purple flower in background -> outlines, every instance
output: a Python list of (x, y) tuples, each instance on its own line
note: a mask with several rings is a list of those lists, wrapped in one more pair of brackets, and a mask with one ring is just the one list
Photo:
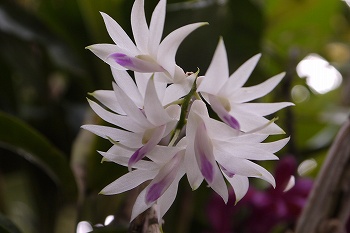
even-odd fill
[(269, 188), (265, 190), (258, 190), (250, 187), (246, 196), (235, 206), (233, 205), (235, 198), (233, 191), (230, 196), (230, 200), (231, 204), (225, 205), (221, 202), (220, 198), (216, 196), (212, 199), (208, 206), (208, 213), (209, 221), (214, 232), (221, 233), (237, 232), (262, 233), (272, 232), (275, 227), (290, 227), (295, 224), (298, 217), (306, 201), (308, 195), (312, 187), (312, 180), (304, 178), (296, 179), (294, 187), (287, 191), (285, 190), (292, 176), (296, 173), (297, 165), (295, 158), (291, 156), (286, 156), (280, 160), (275, 170), (276, 188)]

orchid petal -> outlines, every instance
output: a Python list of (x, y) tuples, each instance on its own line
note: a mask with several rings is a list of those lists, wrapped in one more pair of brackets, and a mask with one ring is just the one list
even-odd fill
[(110, 54), (106, 61), (110, 60), (114, 61), (121, 66), (133, 71), (145, 73), (161, 72), (165, 72), (164, 68), (157, 63), (150, 57), (147, 55), (139, 55), (135, 57), (134, 56), (130, 56), (126, 54), (122, 53), (112, 53), (114, 54)]
[(123, 109), (121, 107), (115, 95), (114, 91), (101, 90), (97, 90), (90, 94), (105, 106), (111, 110), (121, 115), (125, 115), (125, 113)]
[(122, 193), (132, 189), (138, 186), (148, 180), (150, 180), (154, 178), (157, 173), (157, 170), (134, 170), (122, 176), (113, 182), (108, 185), (100, 191), (101, 194), (108, 195), (112, 195)]
[(277, 103), (245, 103), (240, 105), (240, 108), (245, 111), (253, 113), (259, 115), (264, 116), (269, 115), (279, 110), (289, 106), (294, 106), (294, 104), (290, 102), (281, 102)]
[(185, 148), (177, 147), (179, 146), (174, 147), (162, 146), (157, 145), (154, 149), (147, 154), (147, 157), (153, 161), (158, 164), (164, 164), (168, 162), (172, 157), (173, 159), (173, 155), (184, 149)]
[(147, 204), (145, 201), (146, 189), (144, 189), (138, 196), (135, 202), (132, 210), (130, 222), (131, 222), (139, 215), (152, 206), (155, 203), (151, 203)]
[(118, 115), (110, 112), (106, 110), (93, 101), (92, 101), (88, 99), (89, 104), (93, 111), (105, 121), (120, 127), (129, 131), (136, 132), (143, 132), (144, 130), (143, 128), (138, 125), (133, 123), (128, 116)]
[(146, 20), (144, 8), (144, 0), (136, 0), (134, 3), (131, 13), (131, 25), (135, 41), (138, 49), (144, 54), (148, 53), (148, 45), (149, 33), (148, 26)]
[(247, 177), (245, 176), (235, 175), (232, 177), (227, 176), (224, 172), (225, 179), (226, 178), (232, 187), (234, 191), (236, 200), (235, 203), (236, 203), (242, 199), (246, 194), (248, 190), (249, 186), (249, 181)]
[(148, 47), (149, 51), (152, 56), (156, 57), (158, 48), (159, 45), (162, 37), (164, 25), (166, 10), (166, 1), (164, 0), (160, 0), (153, 12), (152, 15), (150, 23), (149, 32), (149, 36)]
[(174, 157), (159, 170), (159, 172), (151, 182), (146, 189), (146, 202), (147, 204), (155, 201), (167, 190), (174, 180), (179, 170), (180, 165), (183, 161), (184, 154), (184, 150), (183, 150), (174, 155)]
[(235, 71), (229, 78), (226, 83), (222, 87), (220, 91), (218, 92), (225, 96), (229, 96), (238, 89), (242, 87), (246, 82), (254, 69), (261, 56), (261, 54), (257, 54), (248, 60)]
[(155, 90), (154, 80), (155, 79), (151, 78), (148, 83), (146, 90), (144, 106), (145, 113), (147, 117), (148, 120), (154, 125), (162, 125), (168, 123), (171, 119), (163, 107), (158, 97), (156, 89)]
[(113, 83), (113, 88), (115, 92), (117, 98), (120, 103), (120, 104), (123, 109), (132, 120), (145, 128), (149, 128), (152, 126), (146, 118), (142, 112), (135, 104), (130, 97), (126, 95), (124, 91), (119, 87)]
[(116, 83), (133, 101), (136, 105), (137, 107), (142, 108), (143, 106), (143, 98), (140, 93), (138, 89), (138, 88), (133, 80), (127, 72), (128, 71), (122, 71), (115, 69), (112, 68), (112, 74)]
[(210, 186), (213, 182), (215, 173), (215, 167), (216, 165), (213, 153), (213, 146), (211, 141), (207, 134), (205, 125), (203, 121), (198, 124), (195, 135), (194, 140), (194, 150), (198, 165), (203, 176)]
[(234, 99), (236, 103), (241, 103), (250, 101), (261, 97), (271, 92), (282, 79), (285, 75), (285, 73), (281, 73), (269, 79), (264, 82), (254, 86), (248, 87), (244, 87), (235, 91), (236, 92), (232, 92), (229, 98)]
[(102, 12), (100, 12), (102, 16), (106, 26), (109, 35), (116, 45), (121, 48), (126, 50), (130, 52), (130, 55), (136, 56), (139, 52), (136, 46), (118, 23), (108, 15)]
[(220, 89), (225, 85), (225, 83), (228, 79), (229, 75), (229, 71), (225, 46), (223, 41), (221, 37), (214, 54), (213, 58), (205, 75), (205, 76), (202, 81), (197, 90), (200, 92), (205, 92), (211, 94), (217, 94)]
[(212, 109), (217, 113), (221, 120), (231, 127), (238, 130), (240, 129), (240, 125), (238, 121), (231, 115), (229, 113), (215, 96), (209, 94), (209, 99)]
[(125, 51), (117, 46), (113, 44), (96, 44), (88, 46), (85, 48), (88, 49), (92, 52), (98, 57), (105, 62), (116, 69), (122, 70), (126, 70), (126, 68), (113, 61), (110, 59), (108, 59), (111, 54), (120, 53), (125, 53)]
[(172, 77), (174, 76), (175, 68), (175, 55), (178, 48), (182, 41), (193, 31), (199, 27), (208, 24), (206, 23), (193, 23), (195, 24), (190, 24), (177, 29), (169, 34), (168, 36), (164, 38), (164, 39), (159, 46), (157, 60), (162, 67), (169, 72), (170, 76)]
[(158, 200), (157, 202), (159, 203), (159, 217), (158, 221), (162, 220), (161, 219), (171, 206), (173, 203), (176, 197), (178, 189), (178, 185), (181, 178), (184, 176), (185, 172), (180, 168), (180, 170), (172, 183), (169, 187)]
[[(144, 157), (149, 152), (156, 146), (163, 137), (164, 132), (166, 127), (165, 125), (161, 125), (161, 126), (151, 130), (151, 136), (145, 145), (136, 150), (134, 154), (131, 156), (129, 161), (128, 164), (129, 171), (131, 170), (132, 166)], [(148, 132), (144, 133), (146, 134)], [(145, 138), (145, 134), (144, 137)]]
[(80, 127), (91, 132), (105, 139), (111, 139), (132, 148), (136, 148), (142, 145), (142, 139), (140, 135), (126, 131), (110, 127), (97, 125), (84, 125)]
[(268, 151), (272, 153), (275, 153), (282, 149), (289, 141), (290, 139), (290, 137), (288, 137), (286, 138), (272, 142), (266, 143), (258, 143), (260, 144), (256, 145), (256, 148), (262, 149)]

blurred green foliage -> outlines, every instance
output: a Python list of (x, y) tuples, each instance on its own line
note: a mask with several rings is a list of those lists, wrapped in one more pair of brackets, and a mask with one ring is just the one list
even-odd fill
[[(127, 228), (129, 201), (134, 196), (134, 192), (112, 197), (97, 195), (102, 188), (126, 171), (111, 163), (100, 163), (101, 158), (96, 151), (107, 149), (110, 143), (97, 138), (88, 132), (80, 131), (80, 126), (88, 122), (101, 123), (99, 119), (90, 112), (86, 100), (86, 93), (99, 89), (111, 89), (112, 76), (108, 66), (83, 47), (96, 43), (111, 43), (99, 11), (108, 13), (131, 35), (129, 18), (133, 0), (0, 0), (0, 9), (0, 199), (0, 231), (14, 233), (74, 232), (77, 222), (85, 220), (94, 224), (103, 223), (107, 215), (117, 215), (116, 220), (107, 229), (99, 228), (98, 232), (121, 232)], [(309, 90), (307, 99), (293, 107), (278, 113), (279, 123), (292, 137), (291, 142), (282, 153), (293, 153), (300, 161), (312, 157), (321, 162), (343, 118), (348, 114), (350, 85), (349, 79), (350, 39), (350, 16), (348, 6), (343, 1), (313, 0), (245, 0), (201, 0), (195, 1), (169, 0), (164, 35), (183, 25), (206, 20), (210, 25), (197, 30), (184, 41), (177, 54), (177, 63), (187, 71), (195, 71), (200, 68), (202, 75), (207, 69), (219, 37), (223, 36), (226, 45), (230, 63), (230, 72), (256, 53), (262, 52), (263, 56), (248, 84), (256, 84), (282, 71), (287, 71), (287, 76), (275, 91), (263, 100), (292, 101), (291, 90), (297, 84)], [(203, 210), (209, 195), (207, 188), (201, 187), (198, 192), (192, 193), (186, 183), (182, 181), (176, 202), (165, 217), (164, 232), (197, 232), (208, 227)], [(340, 88), (324, 95), (314, 94), (295, 73), (295, 66), (310, 52), (322, 55), (342, 72), (344, 81)], [(146, 0), (146, 15), (148, 19), (158, 0)]]

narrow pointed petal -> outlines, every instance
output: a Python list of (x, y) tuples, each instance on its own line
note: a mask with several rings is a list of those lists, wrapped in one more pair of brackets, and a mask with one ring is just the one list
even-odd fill
[(209, 94), (209, 100), (212, 108), (218, 115), (221, 120), (234, 129), (240, 130), (240, 125), (238, 121), (231, 115), (229, 113), (215, 96)]
[(166, 90), (165, 95), (164, 93), (163, 105), (165, 105), (177, 100), (188, 94), (191, 89), (194, 80), (188, 79), (187, 79), (182, 82), (178, 84), (173, 84), (167, 87)]
[(108, 15), (102, 12), (101, 13), (101, 14), (105, 23), (108, 33), (116, 45), (121, 48), (126, 50), (130, 52), (131, 55), (135, 56), (140, 53), (139, 52), (135, 45), (126, 33), (118, 23)]
[(229, 71), (226, 51), (224, 43), (221, 37), (217, 47), (212, 60), (208, 69), (201, 83), (198, 88), (199, 93), (200, 92), (204, 92), (215, 95), (219, 92), (219, 91), (225, 84), (228, 79), (229, 75)]
[(152, 77), (149, 81), (147, 86), (145, 95), (144, 108), (147, 119), (154, 125), (163, 125), (171, 121), (171, 119), (163, 107), (158, 97), (156, 89), (155, 90), (154, 80)]
[(128, 71), (123, 71), (115, 69), (112, 68), (112, 74), (116, 83), (133, 101), (139, 108), (142, 108), (143, 106), (143, 98), (140, 93), (138, 89), (138, 88), (133, 80), (127, 72)]
[(150, 180), (154, 178), (157, 173), (157, 171), (147, 170), (134, 170), (122, 176), (113, 182), (108, 185), (100, 191), (101, 194), (108, 195), (112, 195), (122, 193), (126, 191), (130, 190), (138, 186), (148, 180)]
[(240, 108), (248, 112), (250, 112), (254, 113), (258, 115), (264, 116), (269, 115), (279, 110), (289, 106), (294, 106), (294, 104), (290, 102), (280, 102), (278, 103), (245, 103), (240, 106)]
[(163, 146), (157, 145), (154, 149), (147, 154), (147, 157), (153, 161), (158, 164), (164, 164), (171, 160), (172, 159), (174, 154), (178, 153), (179, 151), (184, 149), (184, 148), (176, 146), (174, 147)]
[(114, 61), (121, 66), (133, 71), (145, 73), (161, 72), (165, 72), (164, 68), (157, 63), (151, 59), (146, 55), (145, 56), (139, 55), (135, 57), (134, 56), (130, 56), (126, 54), (122, 53), (113, 53), (107, 58), (107, 62), (108, 60), (112, 60)]
[[(162, 125), (152, 130), (150, 138), (145, 145), (141, 147), (137, 150), (135, 152), (130, 158), (128, 165), (129, 171), (131, 170), (132, 166), (140, 160), (145, 157), (145, 155), (153, 149), (159, 142), (163, 137), (163, 135), (165, 131), (166, 126), (164, 125)], [(145, 138), (145, 134), (143, 137)]]
[(246, 194), (248, 190), (249, 186), (249, 181), (247, 177), (238, 175), (233, 175), (235, 176), (231, 177), (228, 176), (224, 173), (225, 178), (228, 180), (234, 191), (236, 200), (235, 203), (236, 203), (242, 199)]
[(152, 56), (156, 57), (158, 51), (158, 47), (160, 43), (162, 37), (165, 19), (166, 9), (166, 1), (164, 0), (160, 0), (153, 12), (152, 15), (150, 23), (149, 32), (150, 37), (148, 42), (149, 46), (149, 52)]
[(184, 150), (183, 150), (179, 152), (173, 157), (173, 158), (160, 169), (158, 174), (156, 176), (151, 182), (148, 186), (146, 190), (146, 202), (147, 204), (155, 201), (167, 190), (174, 180), (179, 170), (181, 163), (182, 165), (184, 154)]
[(290, 139), (290, 137), (288, 137), (286, 138), (272, 142), (266, 143), (260, 143), (257, 145), (256, 146), (257, 148), (262, 149), (268, 151), (272, 153), (275, 153), (282, 149), (289, 141)]
[(129, 117), (112, 113), (106, 110), (93, 101), (89, 100), (88, 101), (90, 106), (97, 115), (101, 117), (105, 121), (120, 127), (129, 131), (136, 132), (143, 132), (144, 130), (143, 128), (138, 125), (133, 123), (130, 119)]
[(186, 149), (185, 156), (185, 165), (187, 178), (192, 190), (196, 190), (201, 184), (203, 180), (203, 177), (199, 169), (195, 156), (193, 143), (189, 143), (189, 144)]
[(84, 125), (80, 127), (91, 132), (105, 139), (111, 139), (132, 148), (136, 148), (141, 146), (142, 144), (142, 139), (140, 135), (126, 131), (110, 127), (105, 126), (93, 125)]
[(154, 204), (155, 203), (152, 203), (146, 204), (145, 200), (146, 190), (145, 188), (139, 195), (136, 200), (135, 202), (132, 210), (130, 222), (132, 222), (135, 218), (146, 210)]
[(248, 87), (244, 87), (240, 89), (235, 92), (231, 92), (230, 99), (234, 99), (236, 103), (241, 103), (250, 101), (261, 97), (264, 96), (273, 90), (282, 79), (285, 75), (285, 73), (281, 73), (269, 79), (264, 82), (254, 86)]
[(229, 96), (236, 90), (240, 88), (245, 84), (255, 67), (261, 56), (261, 54), (257, 54), (251, 58), (242, 65), (233, 73), (225, 84), (221, 89), (219, 92), (223, 94), (225, 96)]
[(134, 3), (131, 13), (131, 25), (134, 37), (137, 47), (141, 52), (141, 53), (146, 54), (148, 53), (148, 47), (149, 31), (148, 26), (146, 20), (144, 8), (144, 0), (136, 0)]
[(125, 53), (125, 51), (117, 46), (113, 44), (96, 44), (88, 46), (85, 48), (88, 49), (92, 52), (98, 57), (105, 62), (116, 69), (122, 70), (126, 70), (126, 68), (113, 61), (110, 59), (108, 59), (111, 54), (120, 53)]
[(177, 29), (169, 34), (161, 43), (159, 47), (158, 52), (157, 60), (162, 67), (169, 72), (170, 76), (173, 77), (175, 72), (175, 55), (179, 46), (184, 39), (193, 31), (199, 27), (208, 24), (206, 23), (196, 23), (188, 25), (187, 25)]
[(125, 115), (126, 114), (120, 105), (115, 95), (114, 91), (100, 90), (98, 90), (91, 93), (91, 95), (104, 105), (104, 106), (117, 113), (121, 115)]
[(214, 179), (210, 186), (216, 193), (220, 195), (225, 203), (226, 205), (228, 201), (228, 191), (227, 186), (224, 179), (222, 174), (220, 170), (216, 164), (215, 163), (214, 170)]
[(146, 118), (142, 112), (135, 104), (129, 96), (127, 96), (123, 90), (113, 83), (113, 88), (115, 92), (115, 94), (122, 108), (133, 121), (146, 129), (152, 127), (152, 126)]
[(194, 150), (198, 165), (203, 176), (208, 183), (210, 185), (211, 185), (214, 179), (215, 171), (215, 167), (216, 165), (213, 153), (213, 146), (211, 141), (207, 134), (205, 125), (203, 121), (198, 124), (194, 140)]
[(174, 180), (170, 186), (158, 200), (157, 203), (159, 203), (159, 217), (158, 221), (162, 220), (161, 219), (168, 210), (173, 203), (176, 197), (178, 189), (178, 185), (180, 180), (184, 175), (185, 173), (183, 169), (180, 169), (180, 170)]
[[(107, 160), (118, 164), (126, 167), (128, 166), (128, 162), (130, 157), (130, 154), (133, 152), (128, 151), (127, 150), (128, 154), (116, 154), (105, 152), (98, 151), (98, 153), (102, 155), (104, 160), (102, 161), (106, 161)], [(147, 170), (156, 170), (160, 167), (158, 165), (150, 161), (146, 161), (142, 160), (136, 164), (132, 167), (136, 169)]]
[[(271, 152), (263, 149), (269, 146), (267, 145), (256, 144), (238, 143), (232, 143), (221, 141), (219, 141), (213, 140), (213, 142), (216, 146), (216, 150), (220, 151), (225, 152), (237, 158), (247, 159), (254, 160), (278, 160), (278, 157)], [(276, 145), (274, 146), (279, 147), (281, 145), (277, 144)], [(271, 145), (271, 150), (273, 146), (275, 145)], [(284, 145), (284, 142), (280, 143)]]

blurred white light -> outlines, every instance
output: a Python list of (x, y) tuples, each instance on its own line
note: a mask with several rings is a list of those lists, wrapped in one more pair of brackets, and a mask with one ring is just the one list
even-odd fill
[(287, 192), (288, 191), (295, 186), (295, 178), (292, 174), (284, 190), (283, 191), (283, 192)]
[(339, 87), (342, 81), (342, 77), (340, 73), (331, 65), (327, 61), (317, 54), (311, 54), (306, 57), (298, 64), (296, 69), (299, 77), (306, 77), (306, 82), (309, 87), (316, 92), (320, 94), (324, 94)]
[(308, 100), (310, 95), (310, 93), (308, 89), (305, 86), (301, 85), (297, 85), (293, 87), (291, 91), (291, 95), (293, 100), (293, 102), (300, 103)]
[(313, 159), (308, 159), (306, 160), (305, 160), (298, 166), (297, 171), (300, 176), (303, 176), (307, 174), (311, 171), (317, 167), (317, 162)]
[(78, 223), (76, 233), (87, 233), (93, 231), (93, 229), (90, 223), (86, 221), (82, 221)]
[(112, 215), (110, 215), (106, 217), (104, 224), (106, 226), (110, 224), (114, 219), (114, 216)]
[(344, 0), (342, 1), (346, 2), (346, 3), (350, 8), (350, 0)]

